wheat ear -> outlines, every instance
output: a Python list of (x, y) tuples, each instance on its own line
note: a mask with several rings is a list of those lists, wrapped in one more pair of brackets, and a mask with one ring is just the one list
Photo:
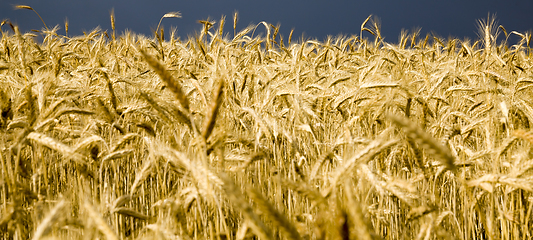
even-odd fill
[(434, 156), (443, 163), (448, 170), (455, 171), (454, 158), (449, 149), (448, 149), (432, 136), (423, 130), (414, 123), (404, 118), (393, 115), (388, 115), (387, 118), (391, 120), (393, 123), (402, 128), (409, 138), (414, 140), (421, 146), (428, 151), (428, 154)]
[(93, 207), (88, 201), (89, 200), (85, 200), (83, 205), (89, 216), (95, 223), (98, 229), (107, 239), (112, 240), (117, 240), (119, 239), (115, 233), (109, 226), (102, 217)]
[(187, 115), (190, 111), (189, 106), (189, 102), (179, 83), (177, 82), (171, 74), (165, 67), (165, 66), (156, 59), (147, 53), (143, 50), (139, 48), (139, 51), (143, 56), (145, 60), (150, 66), (160, 77), (162, 81), (164, 81), (168, 88), (175, 94), (177, 99), (186, 111)]
[(250, 227), (254, 233), (262, 239), (272, 239), (272, 232), (261, 220), (258, 215), (254, 212), (252, 208), (243, 196), (243, 195), (235, 184), (233, 180), (229, 179), (229, 177), (223, 175), (219, 177), (224, 181), (223, 188), (230, 201), (235, 207), (239, 209), (246, 219), (249, 221)]
[(36, 240), (40, 239), (49, 232), (52, 225), (60, 216), (61, 211), (67, 203), (63, 200), (62, 200), (55, 206), (41, 223), (40, 223), (35, 232), (32, 239)]
[(248, 192), (263, 214), (267, 216), (271, 220), (273, 224), (283, 232), (288, 239), (296, 240), (300, 240), (302, 239), (295, 226), (270, 203), (258, 190), (248, 186)]
[(59, 152), (64, 156), (70, 158), (76, 162), (81, 163), (79, 164), (85, 165), (87, 164), (85, 160), (86, 158), (85, 156), (81, 154), (76, 152), (74, 149), (63, 143), (53, 138), (47, 136), (43, 134), (35, 132), (30, 132), (27, 136), (28, 139), (32, 140), (41, 145), (42, 145)]
[(214, 94), (213, 98), (209, 107), (209, 110), (203, 124), (202, 132), (202, 136), (207, 140), (207, 139), (210, 135), (215, 125), (216, 118), (223, 99), (222, 98), (224, 87), (224, 81), (222, 80), (221, 79), (214, 90)]
[(37, 16), (38, 14), (38, 16), (47, 30), (48, 31), (50, 31), (47, 26), (43, 19), (42, 18), (38, 13), (38, 12), (31, 7), (32, 6), (24, 5), (15, 5), (15, 9), (23, 9), (32, 10)]

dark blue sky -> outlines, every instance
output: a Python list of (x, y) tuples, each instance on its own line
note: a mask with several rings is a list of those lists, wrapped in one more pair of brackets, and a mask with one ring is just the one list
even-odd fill
[[(422, 28), (422, 35), (432, 31), (439, 36), (477, 39), (477, 19), (487, 18), (487, 13), (495, 14), (499, 24), (504, 26), (508, 32), (513, 31), (523, 32), (533, 29), (533, 0), (509, 0), (505, 1), (487, 0), (368, 0), (364, 1), (332, 0), (303, 0), (285, 1), (275, 0), (263, 1), (241, 0), (107, 0), (0, 0), (0, 20), (9, 19), (24, 31), (44, 28), (40, 20), (31, 10), (14, 10), (13, 5), (22, 4), (31, 6), (40, 14), (49, 27), (57, 25), (61, 26), (60, 34), (64, 34), (64, 22), (68, 17), (69, 25), (69, 35), (79, 35), (98, 26), (104, 29), (111, 29), (109, 18), (110, 9), (115, 9), (117, 34), (122, 33), (125, 29), (151, 36), (151, 29), (155, 29), (161, 17), (167, 12), (181, 11), (182, 19), (170, 18), (164, 19), (162, 23), (167, 33), (171, 26), (177, 27), (178, 34), (183, 39), (202, 28), (196, 21), (209, 18), (218, 21), (222, 15), (226, 16), (226, 32), (231, 33), (233, 11), (239, 11), (238, 31), (252, 23), (256, 24), (262, 21), (274, 24), (281, 23), (281, 34), (287, 37), (291, 29), (295, 30), (294, 37), (299, 38), (304, 32), (306, 38), (315, 38), (322, 41), (327, 35), (350, 34), (359, 34), (361, 23), (371, 14), (380, 18), (382, 26), (382, 33), (386, 42), (396, 42), (402, 29), (410, 30), (417, 27)], [(7, 31), (8, 27), (4, 26), (2, 30)], [(371, 37), (367, 32), (366, 36)]]

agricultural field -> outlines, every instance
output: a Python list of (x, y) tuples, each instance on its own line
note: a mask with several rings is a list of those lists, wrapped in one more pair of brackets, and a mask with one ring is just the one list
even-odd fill
[[(383, 40), (378, 22), (369, 16), (362, 24), (360, 35), (331, 37), (323, 41), (299, 39), (278, 34), (279, 27), (264, 22), (241, 30), (236, 29), (237, 15), (233, 19), (233, 32), (224, 33), (225, 17), (216, 22), (200, 20), (199, 33), (184, 40), (158, 29), (152, 38), (128, 32), (117, 35), (111, 14), (112, 33), (97, 29), (82, 36), (68, 36), (68, 25), (23, 34), (9, 21), (2, 22), (0, 46), (0, 239), (376, 239), (531, 239), (533, 230), (533, 131), (533, 53), (530, 45), (531, 33), (508, 32), (488, 18), (479, 22), (479, 40), (443, 39), (430, 35), (422, 36), (416, 31), (403, 33), (394, 45)], [(520, 38), (517, 42), (507, 42), (511, 36)], [(177, 17), (177, 13), (170, 13), (163, 17)]]

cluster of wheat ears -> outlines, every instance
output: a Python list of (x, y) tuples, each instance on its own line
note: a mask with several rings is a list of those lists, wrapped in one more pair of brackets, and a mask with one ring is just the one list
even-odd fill
[[(0, 49), (0, 239), (377, 239), (531, 239), (533, 228), (533, 132), (528, 131), (533, 121), (533, 64), (530, 33), (508, 32), (489, 18), (479, 22), (481, 40), (442, 39), (431, 35), (421, 37), (418, 31), (401, 33), (398, 44), (388, 44), (381, 36), (379, 22), (370, 17), (363, 22), (359, 36), (329, 38), (323, 41), (307, 40), (293, 41), (278, 34), (279, 27), (263, 22), (236, 32), (237, 14), (233, 19), (233, 35), (223, 33), (224, 21), (201, 21), (202, 31), (184, 41), (157, 28), (153, 39), (127, 32), (120, 36), (115, 35), (114, 17), (111, 13), (112, 33), (95, 30), (80, 36), (68, 36), (68, 22), (63, 36), (57, 28), (23, 34), (8, 19), (2, 22)], [(513, 46), (507, 42), (510, 36), (520, 39)], [(179, 13), (169, 13), (163, 17), (179, 17)], [(36, 43), (35, 36), (42, 37), (42, 43)]]

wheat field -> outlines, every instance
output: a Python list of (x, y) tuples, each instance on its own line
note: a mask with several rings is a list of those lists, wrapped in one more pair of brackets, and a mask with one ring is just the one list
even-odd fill
[[(67, 22), (63, 30), (57, 27), (36, 32), (23, 34), (8, 19), (2, 22), (0, 48), (0, 205), (0, 239), (408, 239), (532, 239), (533, 226), (533, 133), (529, 130), (533, 120), (533, 54), (530, 44), (531, 34), (508, 31), (490, 18), (479, 21), (480, 40), (441, 39), (432, 35), (421, 36), (419, 31), (403, 32), (396, 44), (384, 42), (378, 21), (370, 16), (362, 23), (359, 35), (331, 37), (323, 41), (300, 39), (279, 35), (279, 27), (263, 22), (241, 30), (236, 29), (237, 13), (233, 19), (233, 33), (224, 33), (225, 17), (217, 21), (200, 21), (200, 33), (183, 40), (158, 28), (152, 38), (128, 32), (117, 36), (111, 14), (112, 33), (96, 29), (81, 36), (69, 36)], [(511, 36), (521, 39), (515, 43), (507, 42)], [(160, 18), (180, 16), (174, 12)]]

